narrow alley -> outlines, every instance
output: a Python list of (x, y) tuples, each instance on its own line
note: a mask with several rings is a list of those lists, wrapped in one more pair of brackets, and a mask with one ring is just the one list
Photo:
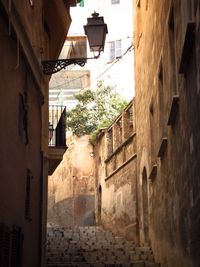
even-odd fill
[(0, 267), (139, 267), (200, 267), (200, 0), (18, 0), (0, 0), (0, 222)]

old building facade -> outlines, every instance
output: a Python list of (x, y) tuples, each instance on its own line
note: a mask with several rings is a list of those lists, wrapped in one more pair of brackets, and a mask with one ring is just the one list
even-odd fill
[(48, 224), (59, 226), (84, 226), (95, 225), (95, 182), (94, 171), (95, 171), (93, 145), (89, 142), (89, 136), (87, 135), (80, 137), (72, 135), (67, 139), (68, 149), (65, 153), (62, 161), (53, 174), (49, 176), (48, 195), (48, 219), (47, 217)]
[[(47, 188), (48, 166), (55, 156), (48, 148), (48, 84), (50, 76), (43, 76), (41, 61), (47, 59), (57, 59), (71, 22), (69, 11), (71, 5), (76, 5), (76, 1), (7, 1), (1, 0), (0, 5), (0, 117), (1, 128), (0, 135), (1, 152), (0, 158), (0, 266), (25, 266), (34, 267), (44, 265), (47, 197)], [(57, 152), (59, 158), (63, 157), (55, 147), (53, 152)]]
[(161, 1), (163, 2), (142, 0), (135, 2), (135, 78), (136, 95), (135, 97), (137, 144), (137, 177), (139, 232), (139, 243), (150, 242), (157, 260), (163, 266), (174, 267), (187, 266), (200, 266), (200, 201), (199, 164), (200, 154), (199, 143), (200, 131), (199, 110), (200, 98), (199, 91), (200, 87), (199, 80), (199, 38), (200, 34), (199, 29), (200, 1)]
[(106, 228), (112, 230), (115, 234), (119, 234), (133, 240), (137, 243), (138, 241), (137, 221), (136, 184), (137, 167), (136, 156), (136, 139), (135, 126), (134, 105), (134, 101), (131, 101), (129, 105), (125, 109), (116, 119), (110, 127), (103, 129), (99, 132), (95, 149), (96, 169), (96, 218), (97, 224), (102, 225)]
[[(200, 263), (200, 239), (199, 235), (200, 221), (199, 169), (199, 138), (200, 134), (199, 119), (199, 74), (199, 37), (200, 1), (163, 1), (161, 6), (157, 1), (134, 1), (135, 19), (135, 90), (136, 94), (134, 102), (135, 112), (133, 119), (135, 127), (131, 135), (135, 135), (135, 143), (131, 144), (135, 158), (126, 165), (126, 160), (120, 164), (119, 155), (126, 141), (120, 145), (121, 138), (115, 125), (117, 121), (109, 128), (104, 130), (100, 133), (96, 148), (97, 184), (97, 194), (96, 213), (98, 222), (118, 233), (126, 235), (125, 230), (130, 218), (135, 218), (130, 222), (136, 228), (130, 228), (129, 236), (141, 245), (150, 244), (154, 252), (156, 261), (161, 263), (161, 266), (173, 267), (188, 266), (197, 267)], [(127, 126), (123, 127), (122, 122), (121, 133), (129, 133)], [(114, 148), (109, 156), (110, 142)], [(126, 150), (126, 157), (130, 154)], [(127, 189), (132, 187), (132, 191)]]

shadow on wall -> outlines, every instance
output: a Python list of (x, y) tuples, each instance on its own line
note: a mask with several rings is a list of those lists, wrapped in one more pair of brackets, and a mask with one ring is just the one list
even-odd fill
[(55, 225), (64, 226), (74, 226), (72, 225), (81, 226), (93, 226), (97, 223), (95, 223), (94, 201), (94, 196), (90, 195), (82, 195), (74, 198), (72, 197), (67, 198), (59, 202), (55, 203), (55, 197), (53, 196), (49, 197), (48, 221), (48, 223), (57, 224)]

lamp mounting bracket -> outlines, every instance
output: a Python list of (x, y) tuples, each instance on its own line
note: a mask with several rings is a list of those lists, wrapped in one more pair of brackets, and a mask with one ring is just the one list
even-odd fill
[(55, 73), (60, 71), (60, 70), (64, 69), (68, 66), (72, 64), (77, 65), (78, 65), (81, 67), (83, 67), (85, 64), (87, 60), (94, 59), (98, 59), (100, 55), (100, 53), (99, 51), (97, 55), (94, 54), (94, 57), (82, 58), (74, 58), (66, 59), (50, 60), (46, 60), (42, 61), (42, 63), (43, 73), (46, 75), (51, 75)]
[(42, 61), (43, 73), (47, 75), (51, 75), (57, 72), (58, 72), (63, 69), (72, 64), (78, 65), (82, 67), (85, 65), (87, 58), (73, 58), (69, 59), (65, 59), (51, 60), (46, 60)]

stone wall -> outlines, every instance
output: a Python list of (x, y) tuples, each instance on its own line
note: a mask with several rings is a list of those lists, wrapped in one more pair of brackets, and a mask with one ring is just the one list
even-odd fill
[(89, 136), (78, 137), (74, 136), (69, 138), (68, 139), (68, 149), (65, 153), (62, 161), (55, 171), (52, 176), (49, 176), (49, 181), (48, 212), (48, 223), (52, 223), (60, 226), (79, 225), (95, 225), (94, 204), (94, 192), (95, 187), (94, 174), (94, 160), (93, 147), (89, 141)]
[(96, 215), (98, 224), (102, 224), (106, 228), (111, 230), (116, 234), (122, 235), (137, 242), (138, 235), (137, 234), (137, 216), (136, 193), (136, 139), (134, 117), (134, 107), (132, 101), (124, 111), (113, 123), (109, 128), (100, 131), (97, 141), (95, 153), (96, 163), (96, 179), (97, 187), (96, 196), (97, 194), (96, 203)]
[[(48, 160), (48, 82), (51, 76), (43, 76), (41, 59), (56, 59), (58, 56), (70, 25), (69, 3), (62, 1), (22, 1), (18, 0), (14, 1), (1, 0), (0, 5), (0, 99), (0, 144), (1, 148), (0, 159), (0, 169), (1, 173), (0, 186), (0, 234), (1, 238), (0, 251), (0, 266), (8, 266), (13, 263), (18, 266), (27, 266), (31, 267), (40, 266), (45, 262), (46, 224), (46, 212)], [(48, 12), (43, 11), (48, 8)]]
[[(24, 29), (28, 24), (18, 12), (22, 7), (18, 1), (18, 11), (16, 9), (16, 3), (4, 1), (0, 2), (0, 56), (1, 60), (0, 67), (0, 126), (1, 124), (0, 139), (1, 152), (0, 155), (0, 169), (1, 173), (0, 186), (0, 234), (1, 238), (0, 251), (0, 266), (9, 266), (8, 261), (18, 258), (16, 265), (20, 265), (33, 267), (40, 266), (42, 249), (39, 245), (42, 241), (41, 230), (42, 218), (41, 214), (43, 185), (40, 183), (43, 178), (43, 160), (41, 150), (41, 137), (42, 119), (41, 108), (42, 100), (41, 98), (43, 87), (41, 83), (39, 87), (31, 68), (31, 62), (27, 61), (25, 50), (31, 47), (29, 38), (25, 39), (26, 33)], [(31, 16), (32, 23), (38, 25), (37, 30), (41, 29), (42, 25), (38, 22), (39, 14), (35, 17)], [(31, 9), (29, 2), (24, 7), (23, 13), (29, 12)], [(38, 1), (37, 8), (40, 9), (42, 1)], [(35, 44), (40, 45), (35, 38)], [(31, 51), (34, 54), (33, 48)]]
[(177, 0), (171, 1), (166, 0), (161, 2), (155, 1), (136, 1), (135, 8), (136, 12), (135, 25), (135, 58), (136, 116), (137, 148), (138, 206), (140, 243), (150, 242), (152, 246), (156, 260), (163, 266), (174, 267), (199, 266), (200, 262), (200, 194), (199, 171), (200, 149), (199, 145), (200, 135), (200, 122), (199, 109), (200, 105), (199, 62), (199, 22), (200, 12), (199, 1), (181, 1)]

